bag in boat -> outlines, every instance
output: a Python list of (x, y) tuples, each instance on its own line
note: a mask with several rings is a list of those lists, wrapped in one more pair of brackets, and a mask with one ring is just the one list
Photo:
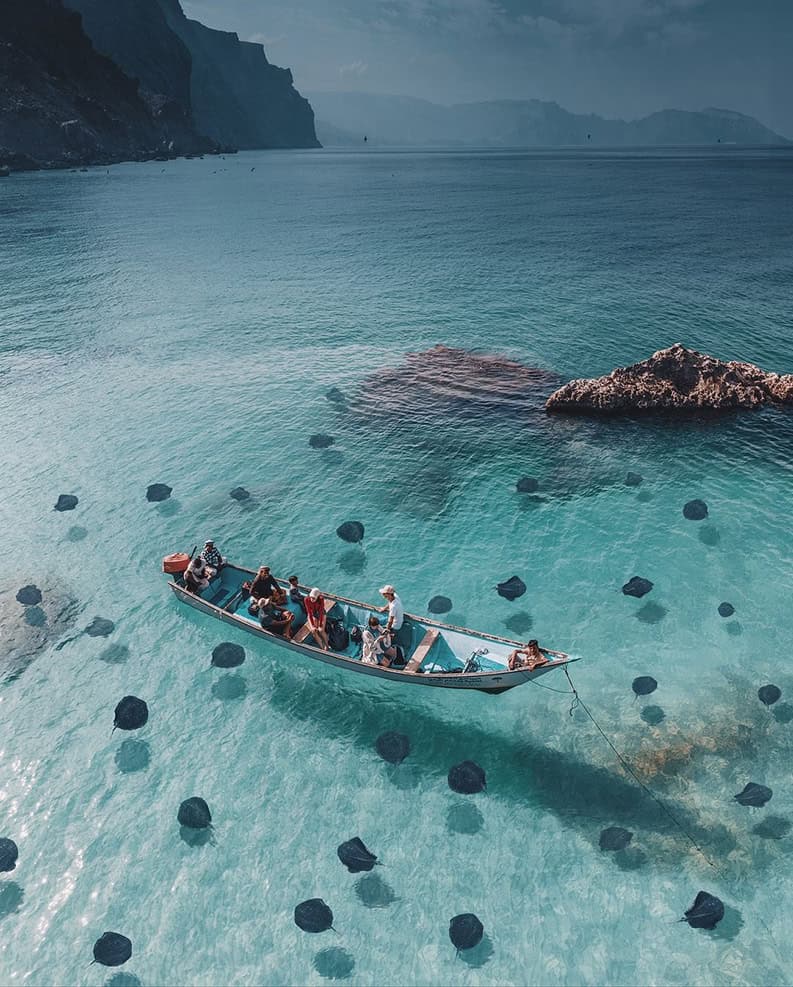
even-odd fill
[(335, 651), (344, 651), (349, 645), (350, 635), (341, 620), (333, 618), (326, 621), (328, 638), (331, 649)]
[(350, 636), (352, 641), (357, 644), (361, 644), (363, 640), (363, 631), (360, 625), (355, 625), (350, 632)]

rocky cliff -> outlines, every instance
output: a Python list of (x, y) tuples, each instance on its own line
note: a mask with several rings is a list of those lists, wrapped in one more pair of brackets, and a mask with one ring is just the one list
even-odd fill
[(652, 354), (649, 359), (624, 368), (618, 368), (608, 375), (599, 378), (574, 380), (555, 391), (547, 401), (546, 410), (596, 414), (628, 414), (638, 412), (691, 412), (757, 408), (768, 403), (793, 404), (793, 375), (769, 373), (750, 363), (735, 361), (725, 362), (677, 344)]
[(59, 0), (4, 0), (0, 28), (0, 162), (16, 167), (57, 166), (89, 162), (108, 162), (155, 153), (163, 138), (135, 84), (109, 59), (97, 53), (82, 28), (80, 16), (64, 8)]

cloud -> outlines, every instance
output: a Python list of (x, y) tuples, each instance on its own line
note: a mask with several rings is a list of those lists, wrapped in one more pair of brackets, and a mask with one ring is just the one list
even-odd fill
[(340, 66), (338, 70), (339, 75), (343, 77), (362, 77), (366, 75), (368, 71), (368, 64), (362, 60), (357, 60), (350, 63)]

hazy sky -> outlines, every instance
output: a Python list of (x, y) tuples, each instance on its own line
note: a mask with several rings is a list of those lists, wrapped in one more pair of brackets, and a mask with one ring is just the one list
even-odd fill
[(631, 118), (666, 107), (689, 109), (715, 106), (747, 112), (788, 137), (793, 136), (793, 0), (182, 0), (187, 14), (213, 27), (236, 31), (241, 38), (263, 42), (270, 62), (291, 67), (300, 90), (356, 90), (417, 96), (444, 103), (506, 97), (556, 100), (567, 109)]

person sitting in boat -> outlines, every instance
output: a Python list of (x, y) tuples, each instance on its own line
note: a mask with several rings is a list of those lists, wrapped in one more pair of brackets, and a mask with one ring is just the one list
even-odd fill
[(226, 562), (226, 560), (216, 548), (213, 540), (207, 540), (201, 553), (201, 557), (205, 563), (213, 572), (213, 576), (217, 573)]
[(300, 591), (298, 578), (296, 575), (288, 576), (288, 582), (289, 586), (288, 593), (289, 600), (294, 604), (298, 605), (305, 609), (304, 596)]
[(291, 624), (294, 615), (289, 611), (278, 606), (268, 597), (260, 603), (258, 608), (260, 624), (262, 628), (289, 639), (292, 637)]
[(286, 608), (288, 599), (286, 591), (280, 586), (277, 585), (273, 590), (270, 598), (272, 603), (279, 608)]
[(279, 588), (277, 582), (271, 574), (269, 566), (261, 566), (258, 570), (257, 574), (253, 581), (250, 588), (250, 598), (251, 608), (258, 609), (259, 603), (264, 599), (269, 599), (275, 590)]
[(391, 635), (381, 626), (379, 618), (375, 615), (371, 615), (362, 635), (362, 661), (373, 664), (378, 664), (388, 667), (397, 656), (396, 648), (392, 644)]
[(400, 644), (404, 648), (409, 647), (409, 633), (406, 640), (403, 639), (407, 628), (404, 623), (404, 609), (401, 599), (397, 594), (393, 585), (386, 584), (378, 591), (387, 601), (387, 606), (381, 608), (381, 612), (389, 612), (385, 630), (393, 635), (394, 642)]
[(307, 621), (311, 635), (323, 650), (329, 650), (329, 642), (326, 629), (326, 618), (325, 601), (319, 589), (314, 587), (304, 599)]
[(543, 649), (540, 649), (537, 640), (531, 639), (524, 647), (513, 650), (509, 656), (508, 661), (508, 666), (510, 670), (515, 670), (521, 668), (525, 668), (531, 671), (538, 667), (548, 663), (548, 659), (544, 653)]
[(190, 592), (198, 594), (207, 588), (214, 573), (204, 562), (203, 558), (200, 555), (193, 558), (184, 573), (184, 580), (185, 586)]

